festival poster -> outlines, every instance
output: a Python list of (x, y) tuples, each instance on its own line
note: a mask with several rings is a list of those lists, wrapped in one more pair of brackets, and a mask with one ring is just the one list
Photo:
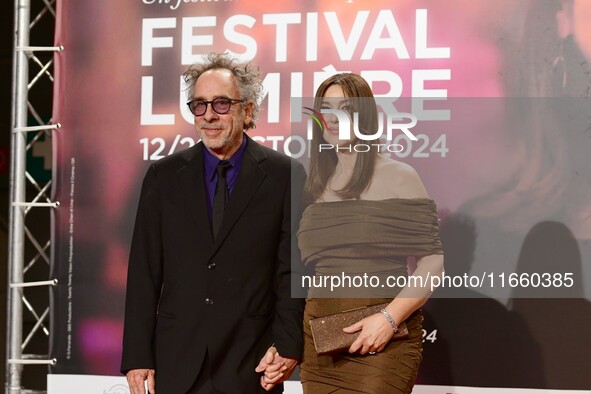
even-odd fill
[[(260, 65), (265, 91), (257, 127), (248, 134), (258, 142), (299, 159), (308, 149), (292, 134), (291, 98), (313, 97), (317, 85), (331, 74), (349, 71), (361, 74), (369, 81), (375, 94), (424, 117), (414, 130), (416, 142), (394, 135), (404, 150), (385, 154), (414, 166), (438, 206), (450, 285), (437, 291), (425, 308), (424, 361), (418, 380), (419, 385), (591, 390), (591, 377), (581, 372), (591, 367), (585, 353), (591, 341), (584, 328), (591, 322), (591, 247), (590, 162), (586, 159), (590, 141), (588, 112), (591, 81), (588, 61), (591, 57), (590, 3), (584, 0), (379, 1), (337, 0), (294, 2), (152, 0), (119, 1), (59, 0), (55, 43), (66, 48), (55, 57), (54, 121), (63, 125), (54, 135), (54, 199), (61, 202), (53, 217), (53, 272), (60, 282), (52, 295), (52, 356), (58, 360), (51, 374), (119, 376), (127, 261), (140, 184), (149, 163), (197, 143), (180, 75), (209, 51), (225, 51)], [(422, 98), (416, 106), (411, 98)]]

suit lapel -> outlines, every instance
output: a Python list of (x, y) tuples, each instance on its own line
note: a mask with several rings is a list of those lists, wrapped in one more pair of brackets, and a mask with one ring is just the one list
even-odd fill
[(215, 253), (245, 209), (267, 175), (258, 163), (266, 159), (266, 154), (259, 144), (251, 139), (245, 133), (245, 137), (248, 140), (243, 160), (237, 180), (231, 196), (227, 205), (222, 224), (218, 235), (216, 239), (213, 252)]
[(186, 165), (177, 171), (177, 175), (189, 214), (193, 217), (199, 233), (206, 240), (208, 244), (213, 244), (213, 239), (209, 223), (209, 218), (207, 209), (206, 192), (204, 185), (203, 144), (199, 143), (194, 147), (185, 151), (186, 153), (184, 157), (187, 161)]

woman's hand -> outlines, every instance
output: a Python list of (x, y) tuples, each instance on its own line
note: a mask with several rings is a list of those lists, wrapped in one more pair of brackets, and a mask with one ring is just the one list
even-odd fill
[(349, 353), (353, 353), (358, 352), (362, 355), (372, 352), (378, 352), (382, 351), (394, 335), (394, 331), (389, 323), (383, 315), (379, 313), (367, 317), (352, 325), (343, 329), (344, 332), (351, 333), (361, 331), (360, 335), (350, 347), (349, 349)]
[(260, 378), (260, 384), (266, 391), (270, 391), (278, 384), (282, 383), (290, 377), (298, 363), (298, 360), (286, 357), (282, 357), (274, 346), (271, 346), (261, 360), (255, 370), (258, 373), (264, 373)]

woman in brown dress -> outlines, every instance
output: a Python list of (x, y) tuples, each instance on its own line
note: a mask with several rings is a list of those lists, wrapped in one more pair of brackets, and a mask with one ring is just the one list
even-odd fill
[[(362, 143), (367, 145), (378, 142), (357, 139), (339, 140), (339, 125), (337, 115), (324, 113), (325, 126), (314, 125), (309, 176), (305, 191), (310, 203), (303, 214), (297, 238), (305, 265), (314, 269), (316, 281), (309, 291), (304, 318), (305, 349), (300, 374), (305, 394), (338, 393), (411, 393), (422, 356), (422, 317), (420, 309), (430, 294), (429, 285), (412, 288), (396, 278), (407, 277), (407, 256), (416, 257), (416, 269), (412, 275), (426, 278), (441, 275), (443, 268), (443, 255), (438, 233), (438, 220), (435, 202), (429, 199), (420, 178), (411, 166), (385, 157), (374, 147), (367, 152), (354, 148)], [(322, 83), (316, 94), (315, 110), (325, 109), (340, 110), (350, 115), (351, 123), (356, 122), (362, 134), (373, 135), (378, 129), (378, 117), (375, 99), (367, 82), (359, 75), (348, 73), (335, 75)], [(320, 356), (316, 353), (309, 323), (311, 319), (360, 307), (389, 302), (384, 311), (365, 318), (345, 329), (348, 333), (359, 332), (359, 336), (347, 351), (336, 354)], [(381, 278), (380, 284), (358, 286), (352, 285), (335, 288), (317, 286), (325, 278), (363, 277), (364, 274)], [(396, 325), (406, 321), (410, 335), (405, 339), (391, 341)], [(325, 149), (329, 144), (340, 149)], [(396, 281), (401, 287), (391, 286)], [(385, 284), (388, 276), (391, 283)]]

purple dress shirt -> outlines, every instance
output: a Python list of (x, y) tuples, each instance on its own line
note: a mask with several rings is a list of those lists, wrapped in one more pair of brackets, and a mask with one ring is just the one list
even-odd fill
[[(217, 178), (216, 167), (221, 160), (212, 154), (204, 147), (204, 157), (205, 179), (204, 179), (207, 192), (207, 196), (208, 212), (210, 223), (212, 218), (213, 201), (217, 184)], [(231, 196), (233, 189), (235, 185), (242, 162), (247, 143), (247, 139), (243, 136), (243, 141), (238, 149), (228, 160), (232, 166), (226, 170), (226, 180), (228, 187), (228, 195)]]

